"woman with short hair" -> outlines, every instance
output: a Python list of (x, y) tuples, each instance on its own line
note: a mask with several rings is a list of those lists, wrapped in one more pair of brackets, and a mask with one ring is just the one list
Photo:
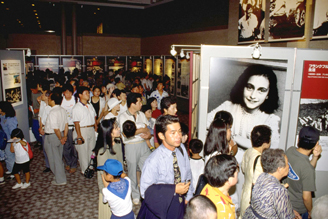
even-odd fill
[(261, 160), (263, 172), (258, 178), (252, 191), (251, 204), (246, 210), (242, 218), (252, 218), (289, 219), (296, 218), (289, 198), (288, 192), (284, 185), (280, 183), (281, 179), (287, 176), (289, 170), (288, 159), (283, 150), (279, 149), (267, 149), (262, 153)]

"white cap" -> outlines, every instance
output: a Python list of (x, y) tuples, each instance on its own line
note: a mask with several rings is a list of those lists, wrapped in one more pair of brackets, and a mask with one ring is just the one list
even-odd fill
[(117, 87), (113, 84), (110, 83), (106, 85), (106, 89), (108, 90), (113, 87), (114, 88), (115, 88)]
[(110, 98), (107, 103), (108, 107), (109, 107), (108, 111), (110, 111), (117, 105), (121, 103), (121, 101), (120, 101), (116, 98)]

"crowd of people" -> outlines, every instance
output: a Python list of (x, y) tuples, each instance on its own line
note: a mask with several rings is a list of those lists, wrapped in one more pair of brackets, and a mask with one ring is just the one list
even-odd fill
[[(52, 172), (56, 178), (50, 183), (54, 186), (63, 186), (67, 185), (66, 172), (85, 175), (91, 161), (97, 160), (97, 178), (99, 190), (98, 218), (171, 218), (238, 218), (312, 218), (320, 218), (312, 208), (312, 194), (315, 190), (315, 167), (322, 151), (319, 141), (319, 131), (311, 126), (305, 126), (301, 129), (297, 147), (290, 147), (286, 153), (280, 149), (270, 149), (270, 145), (277, 139), (278, 130), (266, 125), (257, 125), (253, 128), (247, 141), (232, 134), (240, 122), (228, 111), (218, 108), (211, 112), (208, 117), (208, 133), (204, 143), (198, 139), (191, 139), (188, 144), (188, 126), (180, 121), (177, 115), (178, 108), (176, 98), (169, 96), (169, 80), (161, 81), (158, 77), (146, 74), (133, 74), (120, 70), (116, 72), (91, 74), (79, 72), (75, 69), (72, 74), (68, 73), (35, 72), (28, 75), (30, 125), (37, 142), (36, 146), (43, 150), (45, 165), (44, 173)], [(11, 189), (24, 189), (31, 186), (29, 170), (31, 159), (28, 153), (30, 147), (21, 130), (17, 128), (17, 121), (14, 108), (7, 102), (1, 101), (0, 106), (1, 125), (9, 140), (5, 150), (0, 150), (0, 160), (6, 163), (6, 173), (16, 178), (17, 182)], [(237, 184), (239, 169), (244, 173), (245, 181), (238, 209), (229, 194), (232, 188)], [(263, 101), (256, 106), (265, 117), (272, 113), (262, 106), (268, 95), (274, 92), (271, 86), (267, 91), (262, 88)], [(237, 144), (250, 145), (243, 155), (240, 167), (235, 156), (238, 152)], [(245, 109), (253, 106), (236, 102), (226, 102), (227, 106)], [(2, 162), (0, 162), (0, 183), (5, 183)], [(247, 79), (270, 77), (256, 74), (249, 74)], [(138, 215), (134, 215), (133, 208), (137, 205), (141, 206)], [(25, 174), (25, 184), (20, 178), (20, 170)], [(250, 84), (241, 85), (243, 90)], [(123, 172), (126, 165), (127, 173)], [(80, 172), (76, 173), (79, 165)], [(204, 157), (200, 156), (203, 150)]]

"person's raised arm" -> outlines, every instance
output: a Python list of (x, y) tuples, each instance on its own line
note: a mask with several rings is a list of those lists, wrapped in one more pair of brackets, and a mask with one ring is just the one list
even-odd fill
[(321, 154), (322, 150), (321, 144), (320, 146), (318, 142), (315, 147), (314, 147), (312, 160), (310, 161), (311, 165), (315, 168), (318, 160)]

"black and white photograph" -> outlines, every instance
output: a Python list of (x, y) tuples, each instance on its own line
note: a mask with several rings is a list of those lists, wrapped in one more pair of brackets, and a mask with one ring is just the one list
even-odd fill
[(15, 87), (17, 88), (13, 88), (5, 89), (6, 101), (10, 102), (11, 103), (16, 103), (22, 101), (21, 87)]
[(239, 43), (243, 42), (247, 42), (258, 41), (264, 40), (265, 22), (265, 1), (263, 0), (240, 0), (239, 7), (238, 33), (238, 41)]
[(209, 127), (214, 118), (216, 113), (222, 110), (230, 112), (233, 117), (233, 124), (231, 128), (233, 139), (239, 146), (239, 150), (236, 156), (237, 161), (241, 162), (245, 150), (251, 147), (250, 135), (253, 128), (258, 125), (267, 125), (272, 129), (271, 148), (279, 148), (280, 132), (280, 126), (281, 122), (287, 71), (287, 61), (269, 60), (237, 59), (211, 58), (210, 63), (209, 92), (208, 103), (207, 128)]
[(311, 126), (319, 130), (320, 132), (320, 136), (328, 136), (328, 100), (312, 99), (301, 99), (298, 120), (297, 132), (298, 134), (302, 127), (307, 126)]
[(327, 38), (328, 36), (328, 1), (326, 0), (316, 0), (315, 3), (314, 17), (313, 24), (313, 38)]
[(284, 39), (288, 40), (290, 38), (292, 39), (305, 37), (304, 36), (305, 17), (306, 11), (306, 0), (287, 0), (289, 1), (281, 0), (271, 0), (270, 3), (269, 37), (269, 41), (279, 40)]

